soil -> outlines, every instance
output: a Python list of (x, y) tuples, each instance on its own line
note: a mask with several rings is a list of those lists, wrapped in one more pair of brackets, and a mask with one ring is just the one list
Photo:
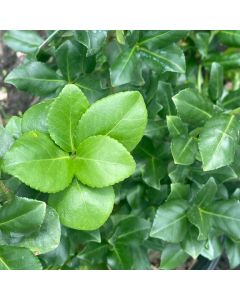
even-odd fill
[(24, 55), (20, 53), (15, 52), (5, 45), (3, 44), (2, 37), (5, 31), (0, 31), (0, 122), (3, 123), (5, 119), (13, 115), (21, 115), (31, 104), (35, 98), (28, 94), (17, 90), (14, 86), (4, 83), (4, 79), (9, 72), (23, 61)]

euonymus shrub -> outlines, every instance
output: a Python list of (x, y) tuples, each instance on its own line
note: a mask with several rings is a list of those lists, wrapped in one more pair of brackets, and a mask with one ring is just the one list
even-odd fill
[(240, 165), (239, 128), (240, 74), (239, 68), (240, 54), (240, 31), (63, 31), (47, 32), (45, 40), (33, 31), (9, 31), (4, 34), (4, 42), (14, 50), (25, 54), (24, 62), (6, 75), (5, 82), (36, 96), (37, 102), (21, 115), (11, 117), (0, 129), (1, 181), (0, 234), (0, 269), (147, 269), (158, 268), (165, 269), (181, 267), (186, 263), (201, 268), (200, 262), (203, 258), (212, 261), (226, 254), (232, 269), (240, 265), (240, 191), (239, 187)]

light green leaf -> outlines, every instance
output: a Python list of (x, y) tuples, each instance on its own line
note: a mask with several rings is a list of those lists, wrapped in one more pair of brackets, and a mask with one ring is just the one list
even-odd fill
[(200, 135), (199, 144), (199, 148), (202, 159), (203, 165), (203, 170), (206, 171), (212, 170), (231, 164), (234, 158), (235, 151), (236, 145), (238, 138), (238, 127), (235, 116), (225, 115), (221, 115), (213, 118), (208, 121), (205, 125)]
[(195, 89), (191, 88), (188, 88), (181, 91), (176, 95), (172, 98), (175, 105), (176, 106), (179, 117), (185, 122), (198, 126), (206, 121), (212, 117), (213, 111), (213, 106), (211, 102), (204, 99), (202, 95)]
[(119, 55), (113, 63), (110, 68), (110, 75), (112, 86), (117, 86), (125, 84), (130, 83), (137, 85), (142, 85), (144, 84), (144, 80), (142, 76), (142, 72), (141, 65), (139, 62), (136, 52), (136, 48), (134, 47), (132, 48), (125, 48)]
[(51, 137), (55, 142), (58, 145), (67, 152), (72, 152), (75, 150), (74, 139), (74, 133), (79, 120), (88, 107), (89, 103), (87, 99), (80, 89), (74, 85), (70, 84), (65, 86), (60, 94), (54, 101), (49, 110), (48, 117), (48, 129)]
[[(16, 116), (12, 116), (8, 121), (6, 126), (5, 128), (8, 133), (14, 138), (19, 138), (22, 133), (21, 127), (22, 119), (21, 117)], [(1, 144), (3, 145), (2, 142)]]
[(4, 43), (14, 50), (17, 51), (25, 53), (30, 53), (36, 51), (38, 47), (43, 42), (42, 38), (38, 35), (36, 31), (24, 30), (9, 30), (4, 34), (3, 39)]
[(97, 189), (91, 188), (83, 185), (75, 179), (71, 185), (65, 190), (61, 192), (56, 194), (50, 195), (49, 201), (49, 205), (55, 208), (59, 215), (61, 223), (66, 226), (74, 229), (83, 230), (94, 230), (98, 228), (104, 224), (108, 218), (112, 211), (114, 203), (114, 192), (112, 187)]
[(150, 49), (157, 49), (165, 47), (180, 40), (181, 39), (186, 36), (187, 32), (188, 31), (180, 30), (147, 30), (143, 31), (143, 37), (139, 40), (139, 45), (143, 45), (148, 47)]
[(61, 229), (58, 215), (55, 210), (51, 207), (47, 206), (45, 217), (41, 226), (39, 232), (33, 234), (29, 236), (24, 237), (21, 241), (16, 243), (17, 246), (24, 247), (29, 249), (33, 252), (39, 254), (47, 253), (48, 252), (53, 250), (59, 246), (61, 234)]
[(207, 211), (207, 207), (210, 205), (214, 198), (217, 191), (217, 186), (215, 181), (212, 177), (208, 181), (201, 189), (197, 194), (193, 200), (193, 204), (189, 210), (187, 215), (190, 222), (198, 228), (199, 232), (198, 238), (199, 240), (203, 240), (207, 238), (211, 227), (211, 219), (208, 213), (206, 213)]
[(65, 85), (65, 81), (58, 76), (56, 72), (49, 68), (46, 64), (39, 62), (30, 62), (19, 66), (9, 73), (5, 79), (5, 82), (13, 85), (20, 90), (22, 90), (38, 96), (47, 96)]
[(171, 150), (174, 160), (175, 164), (189, 165), (193, 163), (195, 161), (195, 157), (197, 152), (197, 143), (194, 137), (188, 136), (181, 136), (173, 138), (171, 145)]
[(27, 110), (24, 114), (22, 118), (22, 132), (24, 133), (29, 131), (36, 130), (44, 133), (48, 133), (48, 129), (47, 118), (48, 112), (53, 102), (53, 100), (46, 100), (34, 105)]
[(132, 91), (130, 92), (122, 92), (109, 96), (98, 101), (91, 106), (82, 117), (78, 124), (76, 131), (76, 144), (79, 145), (79, 143), (88, 137), (94, 135), (104, 135), (109, 136), (117, 140), (125, 146), (130, 151), (137, 145), (143, 136), (147, 121), (147, 113), (145, 104), (143, 98), (139, 92)]
[(166, 116), (167, 124), (168, 129), (171, 137), (178, 137), (180, 135), (186, 135), (188, 131), (187, 125), (183, 122), (182, 121), (178, 116)]
[(187, 218), (186, 211), (188, 207), (187, 201), (183, 200), (173, 200), (160, 206), (157, 211), (154, 219), (152, 228), (150, 234), (151, 237), (158, 238), (168, 242), (175, 243), (179, 242), (183, 240), (186, 234), (187, 230)]
[(8, 131), (0, 124), (0, 154), (0, 158), (5, 154), (14, 142), (14, 139)]
[(183, 265), (186, 260), (187, 260), (188, 256), (182, 249), (179, 244), (168, 244), (163, 250), (161, 254), (161, 260), (160, 269), (164, 269), (167, 270), (171, 269), (175, 269), (180, 266)]
[(10, 201), (5, 203), (0, 209), (0, 229), (4, 231), (18, 233), (31, 233), (38, 230), (43, 222), (45, 215), (46, 209), (46, 205), (44, 202), (21, 197), (17, 197)]
[(107, 35), (107, 31), (105, 30), (81, 30), (76, 32), (77, 34), (78, 41), (85, 46), (88, 50), (87, 49), (87, 54), (88, 56), (96, 54), (101, 48), (106, 39)]
[(161, 70), (164, 72), (170, 71), (169, 72), (185, 73), (186, 67), (184, 54), (181, 48), (174, 44), (165, 48), (152, 51), (148, 49), (141, 46), (138, 49), (139, 54), (140, 52), (140, 57), (146, 61), (152, 68), (156, 70), (156, 71)]
[(112, 185), (123, 180), (128, 177), (134, 172), (135, 168), (135, 163), (132, 157), (128, 151), (121, 144), (115, 140), (107, 136), (93, 136), (88, 138), (78, 145), (77, 154), (75, 161), (76, 165), (75, 169), (75, 173), (78, 179), (83, 183), (89, 186), (94, 187), (103, 187)]
[(118, 223), (114, 231), (114, 232), (109, 241), (112, 244), (116, 244), (123, 243), (130, 244), (136, 242), (142, 242), (148, 238), (150, 230), (150, 222), (142, 218), (133, 216), (131, 216), (124, 219)]
[(208, 89), (210, 98), (214, 101), (219, 100), (223, 92), (223, 78), (224, 80), (223, 73), (223, 68), (221, 64), (213, 62), (211, 66), (210, 76)]
[(68, 186), (72, 180), (73, 174), (72, 160), (70, 158), (68, 154), (59, 149), (47, 135), (36, 131), (32, 131), (24, 134), (17, 140), (6, 154), (4, 155), (3, 166), (5, 172), (14, 176), (26, 184), (40, 191), (52, 193), (62, 190)]
[(0, 270), (41, 270), (42, 268), (41, 264), (38, 259), (38, 258), (33, 255), (30, 250), (23, 248), (12, 246), (0, 246)]

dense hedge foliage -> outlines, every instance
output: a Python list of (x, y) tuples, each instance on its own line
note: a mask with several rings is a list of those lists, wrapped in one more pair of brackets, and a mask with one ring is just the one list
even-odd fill
[(3, 42), (15, 51), (25, 53), (24, 61), (6, 76), (5, 82), (35, 96), (38, 103), (30, 107), (23, 115), (13, 116), (0, 129), (1, 184), (0, 207), (0, 269), (156, 269), (172, 269), (196, 263), (194, 268), (211, 268), (211, 264), (206, 262), (215, 260), (223, 254), (227, 256), (231, 269), (240, 265), (240, 188), (239, 184), (240, 168), (239, 124), (240, 82), (240, 31), (102, 31), (49, 31), (45, 39), (36, 32), (26, 31), (10, 31), (5, 33)]

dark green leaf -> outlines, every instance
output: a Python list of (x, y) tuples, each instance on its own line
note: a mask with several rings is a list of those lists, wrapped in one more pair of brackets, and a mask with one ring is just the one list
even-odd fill
[(77, 37), (79, 42), (84, 45), (87, 49), (87, 55), (93, 55), (97, 53), (101, 48), (103, 43), (105, 42), (107, 35), (107, 31), (105, 30), (80, 30), (82, 31), (77, 31)]
[(193, 163), (194, 162), (197, 150), (197, 143), (194, 137), (188, 136), (181, 136), (173, 138), (171, 145), (171, 150), (174, 160), (175, 164), (189, 165)]
[(7, 31), (4, 35), (3, 39), (4, 43), (8, 45), (11, 48), (16, 51), (19, 51), (25, 53), (30, 53), (36, 51), (38, 47), (43, 41), (41, 37), (34, 31), (26, 30), (10, 30), (12, 31)]
[(41, 96), (47, 96), (51, 94), (57, 90), (65, 85), (65, 81), (58, 76), (56, 72), (49, 68), (46, 64), (39, 62), (30, 62), (25, 64), (21, 65), (8, 74), (8, 75), (5, 79), (6, 83), (12, 84), (20, 90), (26, 91), (34, 95)]
[(208, 121), (205, 125), (200, 135), (199, 148), (203, 163), (203, 170), (206, 171), (212, 170), (231, 164), (234, 158), (235, 151), (236, 145), (238, 138), (238, 128), (235, 116), (225, 115), (221, 115), (213, 118)]
[(209, 102), (203, 98), (203, 97), (196, 89), (188, 88), (186, 89), (181, 91), (176, 95), (172, 98), (177, 109), (178, 114), (183, 121), (194, 125), (198, 126), (212, 117), (213, 111), (213, 105)]
[(212, 63), (211, 67), (209, 84), (208, 91), (209, 89), (209, 94), (210, 98), (214, 101), (218, 100), (221, 96), (223, 91), (223, 66), (218, 63)]
[(8, 232), (21, 233), (30, 233), (38, 230), (43, 222), (45, 216), (46, 210), (46, 205), (44, 202), (20, 197), (16, 197), (16, 198), (10, 201), (5, 203), (0, 209), (0, 229)]
[(16, 247), (10, 246), (0, 246), (0, 270), (40, 270), (43, 268), (42, 267), (37, 257), (36, 257), (32, 254), (30, 250), (23, 248)]
[(187, 216), (186, 212), (188, 205), (186, 201), (181, 199), (182, 200), (173, 200), (168, 202), (164, 204), (159, 207), (155, 216), (153, 224), (150, 235), (152, 237), (162, 239), (169, 242), (175, 243), (179, 242), (183, 240), (186, 234), (187, 230)]
[(161, 255), (161, 260), (160, 269), (166, 269), (166, 270), (170, 269), (174, 269), (181, 266), (186, 260), (188, 257), (188, 256), (181, 248), (179, 244), (168, 244), (163, 250), (162, 254)]

